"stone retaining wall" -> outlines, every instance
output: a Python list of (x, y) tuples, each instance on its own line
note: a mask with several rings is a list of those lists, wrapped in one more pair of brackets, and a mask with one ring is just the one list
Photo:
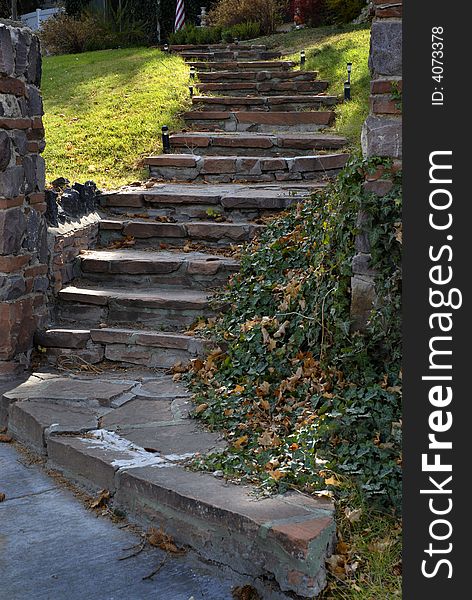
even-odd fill
[[(375, 16), (372, 26), (369, 64), (372, 74), (370, 104), (370, 113), (364, 124), (362, 134), (362, 146), (364, 157), (379, 156), (394, 158), (394, 170), (401, 169), (402, 147), (402, 107), (401, 103), (402, 93), (402, 0), (374, 0)], [(370, 266), (370, 248), (367, 235), (359, 235), (356, 241), (357, 253), (353, 260), (353, 276), (351, 282), (351, 313), (354, 328), (363, 329), (370, 315), (375, 299), (374, 273)], [(391, 174), (381, 170), (368, 178), (364, 185), (367, 190), (382, 196), (388, 193), (392, 187)], [(364, 220), (364, 216), (359, 214), (359, 225)]]
[(23, 368), (28, 366), (34, 331), (43, 324), (46, 316), (46, 292), (48, 288), (48, 269), (47, 228), (45, 218), (46, 205), (44, 201), (45, 173), (44, 159), (40, 155), (44, 148), (44, 131), (42, 121), (43, 108), (39, 88), (41, 77), (41, 56), (38, 38), (27, 28), (21, 24), (0, 20), (0, 377), (10, 375)]

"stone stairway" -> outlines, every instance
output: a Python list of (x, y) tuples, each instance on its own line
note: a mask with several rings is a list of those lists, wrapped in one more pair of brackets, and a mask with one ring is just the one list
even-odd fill
[[(206, 558), (224, 564), (247, 576), (265, 598), (312, 597), (318, 593), (325, 583), (325, 559), (332, 550), (335, 530), (333, 505), (327, 501), (294, 492), (256, 501), (249, 487), (226, 484), (221, 478), (184, 469), (187, 458), (225, 446), (217, 434), (202, 430), (192, 418), (189, 394), (180, 383), (175, 363), (183, 364), (211, 350), (211, 343), (187, 330), (199, 319), (214, 315), (211, 294), (238, 270), (238, 247), (258, 234), (267, 218), (302, 200), (339, 172), (348, 158), (345, 139), (322, 131), (333, 122), (336, 97), (323, 94), (329, 83), (317, 81), (317, 73), (302, 71), (262, 46), (219, 45), (207, 47), (170, 47), (197, 69), (199, 90), (217, 95), (193, 96), (193, 110), (183, 115), (190, 130), (170, 135), (171, 152), (146, 158), (152, 180), (146, 185), (102, 194), (98, 246), (80, 254), (80, 275), (59, 291), (51, 326), (35, 336), (44, 360), (43, 368), (2, 398), (0, 418), (16, 438), (47, 457), (50, 465), (87, 487), (110, 490), (115, 505), (137, 519), (163, 527), (181, 543), (193, 546)], [(69, 365), (86, 365), (89, 370), (66, 372)], [(173, 365), (178, 377), (168, 374)]]

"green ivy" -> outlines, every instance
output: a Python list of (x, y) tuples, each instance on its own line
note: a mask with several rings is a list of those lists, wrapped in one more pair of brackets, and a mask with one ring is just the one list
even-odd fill
[[(226, 475), (259, 483), (270, 492), (295, 487), (308, 492), (328, 487), (338, 494), (361, 494), (371, 501), (376, 499), (380, 504), (399, 507), (401, 490), (401, 236), (401, 181), (396, 174), (392, 190), (384, 198), (365, 191), (365, 175), (380, 168), (389, 169), (390, 161), (381, 158), (361, 159), (353, 159), (336, 181), (270, 223), (259, 238), (248, 246), (242, 257), (240, 270), (217, 300), (227, 309), (207, 330), (221, 348), (203, 361), (195, 361), (190, 380), (197, 404), (196, 415), (212, 428), (223, 429), (230, 445), (226, 451), (197, 460), (196, 468), (224, 471)], [(365, 231), (369, 238), (378, 300), (364, 332), (352, 331), (350, 313), (350, 286), (356, 235)], [(361, 227), (358, 213), (364, 214)]]

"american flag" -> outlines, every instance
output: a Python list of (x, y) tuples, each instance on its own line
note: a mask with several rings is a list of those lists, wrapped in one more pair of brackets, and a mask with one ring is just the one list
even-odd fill
[(179, 30), (184, 26), (185, 22), (185, 13), (184, 0), (177, 0), (176, 8), (175, 25), (175, 31)]

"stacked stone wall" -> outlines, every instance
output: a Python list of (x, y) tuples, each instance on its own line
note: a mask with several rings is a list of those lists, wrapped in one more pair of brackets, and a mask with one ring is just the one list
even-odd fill
[(42, 119), (43, 109), (39, 88), (41, 79), (41, 57), (39, 40), (29, 29), (18, 23), (0, 20), (0, 377), (10, 375), (29, 365), (34, 330), (44, 322), (47, 314), (46, 295), (48, 287), (48, 266), (47, 227), (45, 217), (46, 205), (44, 199), (45, 177), (45, 165), (41, 154), (45, 145)]
[[(374, 0), (374, 19), (372, 25), (369, 64), (372, 76), (370, 102), (370, 113), (364, 124), (362, 134), (362, 149), (365, 157), (379, 156), (393, 158), (393, 172), (401, 170), (402, 147), (402, 1)], [(353, 276), (351, 282), (352, 296), (351, 311), (354, 329), (363, 329), (370, 315), (375, 301), (374, 273), (370, 264), (370, 248), (367, 234), (361, 234), (356, 241), (356, 255), (353, 260)], [(365, 189), (376, 194), (380, 197), (389, 193), (392, 187), (392, 173), (380, 169), (375, 173), (369, 176), (364, 185)], [(359, 224), (361, 227), (366, 216), (359, 214)]]

